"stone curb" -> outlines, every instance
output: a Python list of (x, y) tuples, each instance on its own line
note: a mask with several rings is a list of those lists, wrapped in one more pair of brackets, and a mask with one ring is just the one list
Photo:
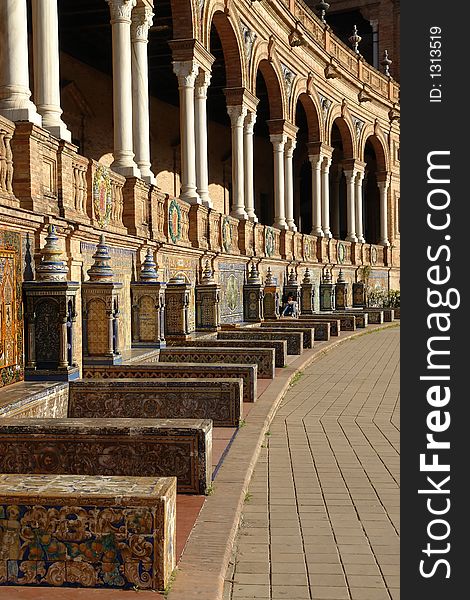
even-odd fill
[(214, 493), (207, 498), (194, 526), (178, 566), (175, 579), (166, 596), (167, 600), (222, 600), (226, 572), (231, 557), (246, 494), (266, 433), (279, 405), (290, 386), (293, 377), (323, 355), (349, 339), (396, 326), (400, 323), (392, 322), (342, 334), (310, 350), (304, 350), (303, 354), (280, 372), (254, 405), (246, 419), (246, 424), (239, 430), (217, 475), (214, 485)]

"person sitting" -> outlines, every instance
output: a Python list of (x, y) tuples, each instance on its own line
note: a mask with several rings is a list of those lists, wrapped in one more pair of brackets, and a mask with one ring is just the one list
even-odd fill
[(287, 301), (284, 306), (281, 316), (289, 316), (295, 318), (298, 316), (298, 304), (295, 300), (293, 295), (289, 294), (287, 298)]

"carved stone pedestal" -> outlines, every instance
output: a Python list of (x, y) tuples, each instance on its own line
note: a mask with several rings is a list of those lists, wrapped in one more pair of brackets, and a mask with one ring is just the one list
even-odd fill
[(264, 305), (263, 301), (264, 297), (263, 285), (262, 285), (259, 273), (254, 263), (247, 279), (247, 283), (243, 285), (244, 310), (244, 320), (250, 322), (260, 322), (264, 320)]
[(330, 311), (335, 309), (335, 285), (332, 281), (330, 272), (326, 271), (324, 276), (320, 284), (320, 310)]
[(95, 262), (88, 272), (90, 279), (82, 284), (82, 295), (83, 361), (84, 365), (101, 364), (119, 364), (123, 361), (120, 350), (119, 329), (119, 320), (120, 314), (119, 309), (120, 293), (123, 283), (113, 281), (114, 273), (109, 265), (110, 257), (105, 241), (104, 235), (102, 235), (96, 252), (93, 256)]
[(167, 283), (165, 294), (165, 301), (166, 305), (165, 316), (165, 334), (167, 339), (178, 340), (182, 340), (186, 339), (192, 331), (190, 331), (189, 309), (191, 284), (186, 282), (184, 278), (174, 277)]
[(25, 298), (26, 336), (26, 357), (25, 380), (72, 380), (79, 377), (79, 367), (74, 352), (74, 325), (76, 321), (76, 295), (79, 288), (79, 282), (67, 281), (68, 268), (60, 258), (61, 254), (54, 226), (50, 225), (45, 247), (41, 250), (42, 260), (36, 271), (36, 281), (29, 281), (22, 283)]
[(199, 331), (216, 331), (220, 329), (220, 310), (219, 306), (220, 296), (220, 286), (214, 281), (213, 273), (207, 260), (201, 281), (196, 287), (196, 329)]
[(360, 281), (362, 282), (357, 282), (352, 284), (353, 306), (355, 308), (362, 308), (366, 306), (366, 290), (364, 282)]
[(151, 250), (149, 249), (143, 264), (139, 282), (131, 283), (132, 313), (132, 345), (136, 347), (148, 347), (161, 348), (166, 346), (165, 335), (165, 294), (166, 284), (158, 281), (156, 265), (153, 259)]
[(300, 311), (301, 315), (312, 315), (315, 311), (315, 291), (314, 284), (311, 279), (311, 275), (308, 267), (305, 272), (303, 280), (301, 284), (301, 296)]
[(280, 291), (275, 280), (272, 276), (271, 270), (269, 267), (267, 274), (264, 287), (264, 296), (263, 300), (264, 318), (269, 319), (278, 319), (280, 316)]
[(335, 302), (336, 310), (346, 310), (348, 301), (348, 284), (345, 280), (342, 270), (340, 270), (335, 287), (335, 293), (334, 291), (335, 298)]

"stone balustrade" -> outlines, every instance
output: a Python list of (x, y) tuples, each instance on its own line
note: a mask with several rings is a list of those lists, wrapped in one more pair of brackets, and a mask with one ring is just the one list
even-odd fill
[(13, 163), (12, 156), (11, 141), (15, 128), (14, 124), (4, 117), (0, 116), (0, 198), (2, 202), (15, 207), (19, 204), (13, 193)]

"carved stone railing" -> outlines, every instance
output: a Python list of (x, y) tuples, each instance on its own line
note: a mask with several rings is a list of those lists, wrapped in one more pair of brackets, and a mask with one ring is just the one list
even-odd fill
[(16, 207), (19, 206), (19, 202), (15, 197), (13, 191), (13, 175), (14, 171), (11, 144), (11, 140), (16, 126), (10, 121), (0, 115), (0, 197), (3, 203)]
[(155, 241), (161, 242), (166, 241), (165, 228), (165, 209), (166, 195), (159, 190), (159, 189), (152, 186), (150, 192), (150, 205), (149, 226), (152, 239)]
[(302, 0), (295, 0), (295, 5), (293, 13), (296, 19), (319, 46), (335, 61), (361, 82), (380, 95), (395, 103), (399, 102), (399, 84), (365, 62), (363, 58), (358, 56), (339, 39), (335, 36), (331, 32)]
[(387, 263), (387, 248), (381, 245), (370, 244), (370, 255), (369, 262), (371, 266), (385, 266)]
[(221, 221), (222, 217), (221, 213), (211, 210), (209, 214), (209, 244), (210, 250), (216, 252), (220, 252), (221, 248)]

